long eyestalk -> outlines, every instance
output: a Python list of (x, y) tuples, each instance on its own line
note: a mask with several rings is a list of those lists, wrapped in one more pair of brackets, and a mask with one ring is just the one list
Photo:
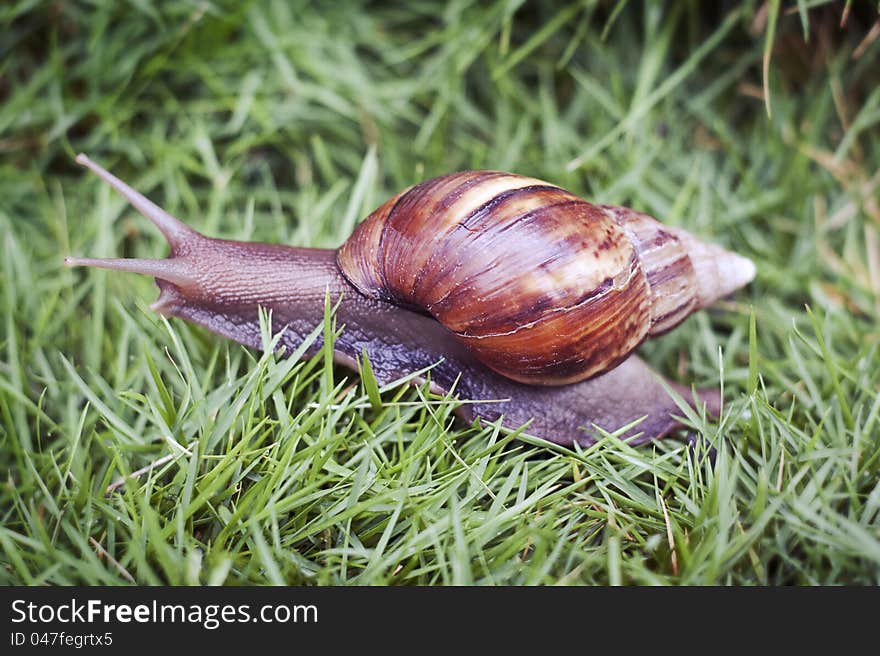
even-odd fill
[(109, 258), (105, 259), (93, 258), (67, 257), (63, 262), (68, 266), (87, 266), (148, 275), (171, 283), (180, 287), (193, 285), (196, 281), (196, 275), (185, 255), (195, 243), (206, 240), (202, 235), (171, 215), (83, 154), (79, 154), (75, 161), (91, 170), (117, 190), (134, 208), (153, 223), (163, 234), (171, 247), (171, 257), (163, 259)]
[(85, 266), (147, 275), (170, 282), (180, 287), (195, 284), (195, 276), (190, 272), (188, 263), (182, 259), (150, 259), (128, 258), (90, 258), (66, 257), (64, 261), (65, 265), (70, 267)]
[(200, 234), (164, 210), (109, 172), (91, 160), (84, 154), (80, 153), (75, 159), (77, 163), (88, 168), (108, 183), (124, 197), (139, 212), (153, 223), (160, 230), (174, 250), (194, 240), (202, 237)]

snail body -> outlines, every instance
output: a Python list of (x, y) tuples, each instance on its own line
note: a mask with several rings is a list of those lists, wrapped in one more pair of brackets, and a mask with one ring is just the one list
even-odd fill
[[(365, 219), (337, 251), (214, 239), (192, 230), (81, 154), (76, 160), (108, 181), (161, 230), (172, 248), (169, 258), (157, 260), (67, 258), (68, 265), (88, 265), (153, 275), (162, 292), (153, 307), (162, 314), (180, 316), (249, 346), (260, 348), (258, 306), (272, 310), (273, 330), (283, 331), (281, 343), (293, 351), (321, 320), (327, 292), (337, 304), (337, 320), (344, 328), (334, 345), (337, 361), (355, 369), (363, 351), (368, 354), (377, 379), (383, 384), (428, 368), (434, 391), (452, 391), (469, 401), (458, 411), (467, 418), (501, 419), (512, 429), (530, 421), (529, 432), (553, 442), (589, 444), (596, 438), (596, 427), (611, 431), (644, 417), (633, 431), (645, 439), (664, 435), (676, 426), (676, 407), (657, 376), (631, 352), (645, 339), (671, 329), (696, 310), (748, 283), (754, 275), (754, 265), (748, 260), (628, 208), (594, 205), (544, 181), (496, 171), (465, 171), (423, 182), (393, 197)], [(717, 410), (718, 393), (701, 391), (697, 398)]]

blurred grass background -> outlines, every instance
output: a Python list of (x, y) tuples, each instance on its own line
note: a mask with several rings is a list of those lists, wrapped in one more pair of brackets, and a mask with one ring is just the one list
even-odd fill
[[(876, 1), (579, 2), (126, 2), (17, 0), (0, 7), (0, 583), (578, 584), (583, 583), (787, 584), (880, 583), (880, 353), (880, 23)], [(176, 320), (166, 322), (148, 311), (156, 289), (144, 278), (62, 268), (64, 255), (163, 257), (167, 248), (157, 232), (72, 160), (81, 150), (210, 236), (337, 247), (360, 219), (391, 194), (426, 177), (464, 168), (502, 168), (547, 179), (598, 202), (629, 205), (735, 249), (758, 262), (758, 279), (747, 290), (640, 349), (649, 362), (677, 381), (724, 388), (726, 404), (720, 420), (692, 419), (689, 433), (634, 449), (610, 438), (589, 449), (564, 449), (452, 420), (453, 402), (403, 387), (384, 391), (382, 409), (373, 408), (359, 380), (346, 372), (254, 353)]]

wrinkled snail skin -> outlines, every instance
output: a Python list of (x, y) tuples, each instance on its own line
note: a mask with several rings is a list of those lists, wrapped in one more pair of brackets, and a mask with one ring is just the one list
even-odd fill
[[(598, 436), (597, 427), (610, 432), (642, 419), (622, 437), (635, 437), (634, 442), (661, 437), (680, 426), (674, 415), (681, 414), (658, 375), (630, 352), (648, 335), (667, 331), (692, 311), (748, 282), (755, 271), (750, 262), (734, 272), (735, 282), (712, 283), (710, 291), (692, 292), (700, 258), (684, 258), (667, 245), (696, 240), (682, 231), (662, 226), (668, 237), (657, 234), (662, 224), (628, 209), (589, 205), (578, 210), (600, 220), (605, 233), (601, 238), (572, 236), (560, 218), (553, 226), (563, 240), (587, 240), (601, 256), (605, 250), (619, 250), (600, 283), (604, 284), (614, 266), (620, 265), (605, 293), (625, 296), (629, 287), (648, 297), (662, 289), (662, 299), (625, 304), (631, 324), (637, 319), (648, 324), (624, 339), (618, 352), (611, 329), (585, 327), (592, 334), (608, 332), (606, 353), (593, 360), (605, 363), (589, 379), (560, 386), (524, 384), (489, 369), (491, 357), (473, 350), (470, 343), (481, 339), (444, 326), (433, 311), (448, 297), (453, 312), (468, 299), (467, 288), (473, 289), (471, 272), (465, 290), (447, 289), (430, 308), (400, 296), (399, 288), (442, 288), (442, 277), (450, 269), (467, 272), (475, 252), (462, 242), (458, 244), (469, 256), (450, 266), (446, 255), (431, 254), (407, 241), (412, 235), (373, 217), (393, 214), (403, 200), (428, 216), (427, 199), (407, 194), (427, 192), (421, 184), (397, 196), (364, 221), (339, 251), (213, 239), (194, 231), (82, 155), (76, 161), (96, 172), (160, 229), (172, 248), (168, 258), (161, 260), (68, 258), (65, 263), (146, 274), (155, 277), (161, 293), (153, 308), (164, 315), (181, 317), (252, 348), (261, 348), (258, 307), (271, 310), (274, 332), (282, 332), (281, 343), (290, 353), (322, 322), (326, 295), (337, 305), (336, 320), (343, 329), (333, 345), (337, 362), (354, 369), (365, 350), (377, 379), (382, 385), (430, 367), (429, 379), (434, 392), (452, 392), (465, 401), (456, 412), (465, 419), (502, 420), (511, 430), (528, 423), (527, 433), (561, 444), (591, 444)], [(502, 207), (527, 187), (574, 207), (578, 199), (546, 183), (495, 172), (470, 172), (440, 178), (448, 187), (443, 204), (472, 202), (482, 175), (500, 184), (502, 177), (516, 178), (507, 200), (495, 201), (495, 208)], [(389, 266), (378, 267), (371, 258), (384, 250), (424, 264), (423, 269), (400, 273), (394, 287), (388, 287)], [(666, 382), (690, 403), (705, 402), (708, 412), (717, 414), (721, 397), (715, 390), (697, 391)], [(521, 262), (541, 257), (527, 249), (515, 251)], [(467, 233), (480, 229), (473, 224), (448, 228), (450, 232)], [(540, 307), (548, 286), (538, 287), (533, 305)], [(558, 378), (566, 382), (575, 366), (560, 367)], [(712, 245), (701, 246), (717, 255), (732, 255)], [(503, 247), (493, 241), (489, 252), (504, 253)], [(645, 273), (638, 251), (652, 265)], [(436, 229), (424, 239), (436, 240), (443, 230)], [(712, 262), (710, 266), (719, 271), (730, 265)], [(662, 308), (662, 314), (650, 314), (652, 306)], [(519, 198), (529, 207), (538, 200)], [(597, 277), (575, 263), (569, 266)], [(310, 352), (321, 347), (320, 336)], [(513, 223), (530, 224), (528, 218)], [(493, 318), (487, 312), (484, 325)]]

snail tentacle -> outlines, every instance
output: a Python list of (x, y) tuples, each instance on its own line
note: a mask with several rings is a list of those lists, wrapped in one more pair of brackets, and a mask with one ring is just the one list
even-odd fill
[(162, 233), (171, 246), (173, 253), (182, 250), (185, 245), (203, 236), (202, 235), (158, 206), (105, 169), (95, 163), (85, 154), (81, 153), (76, 156), (75, 161), (79, 164), (91, 170), (116, 190), (139, 212), (153, 223)]
[(70, 267), (85, 266), (147, 275), (173, 283), (178, 286), (189, 286), (195, 284), (196, 279), (189, 267), (182, 258), (151, 259), (129, 258), (94, 258), (66, 257), (64, 261), (65, 265)]

